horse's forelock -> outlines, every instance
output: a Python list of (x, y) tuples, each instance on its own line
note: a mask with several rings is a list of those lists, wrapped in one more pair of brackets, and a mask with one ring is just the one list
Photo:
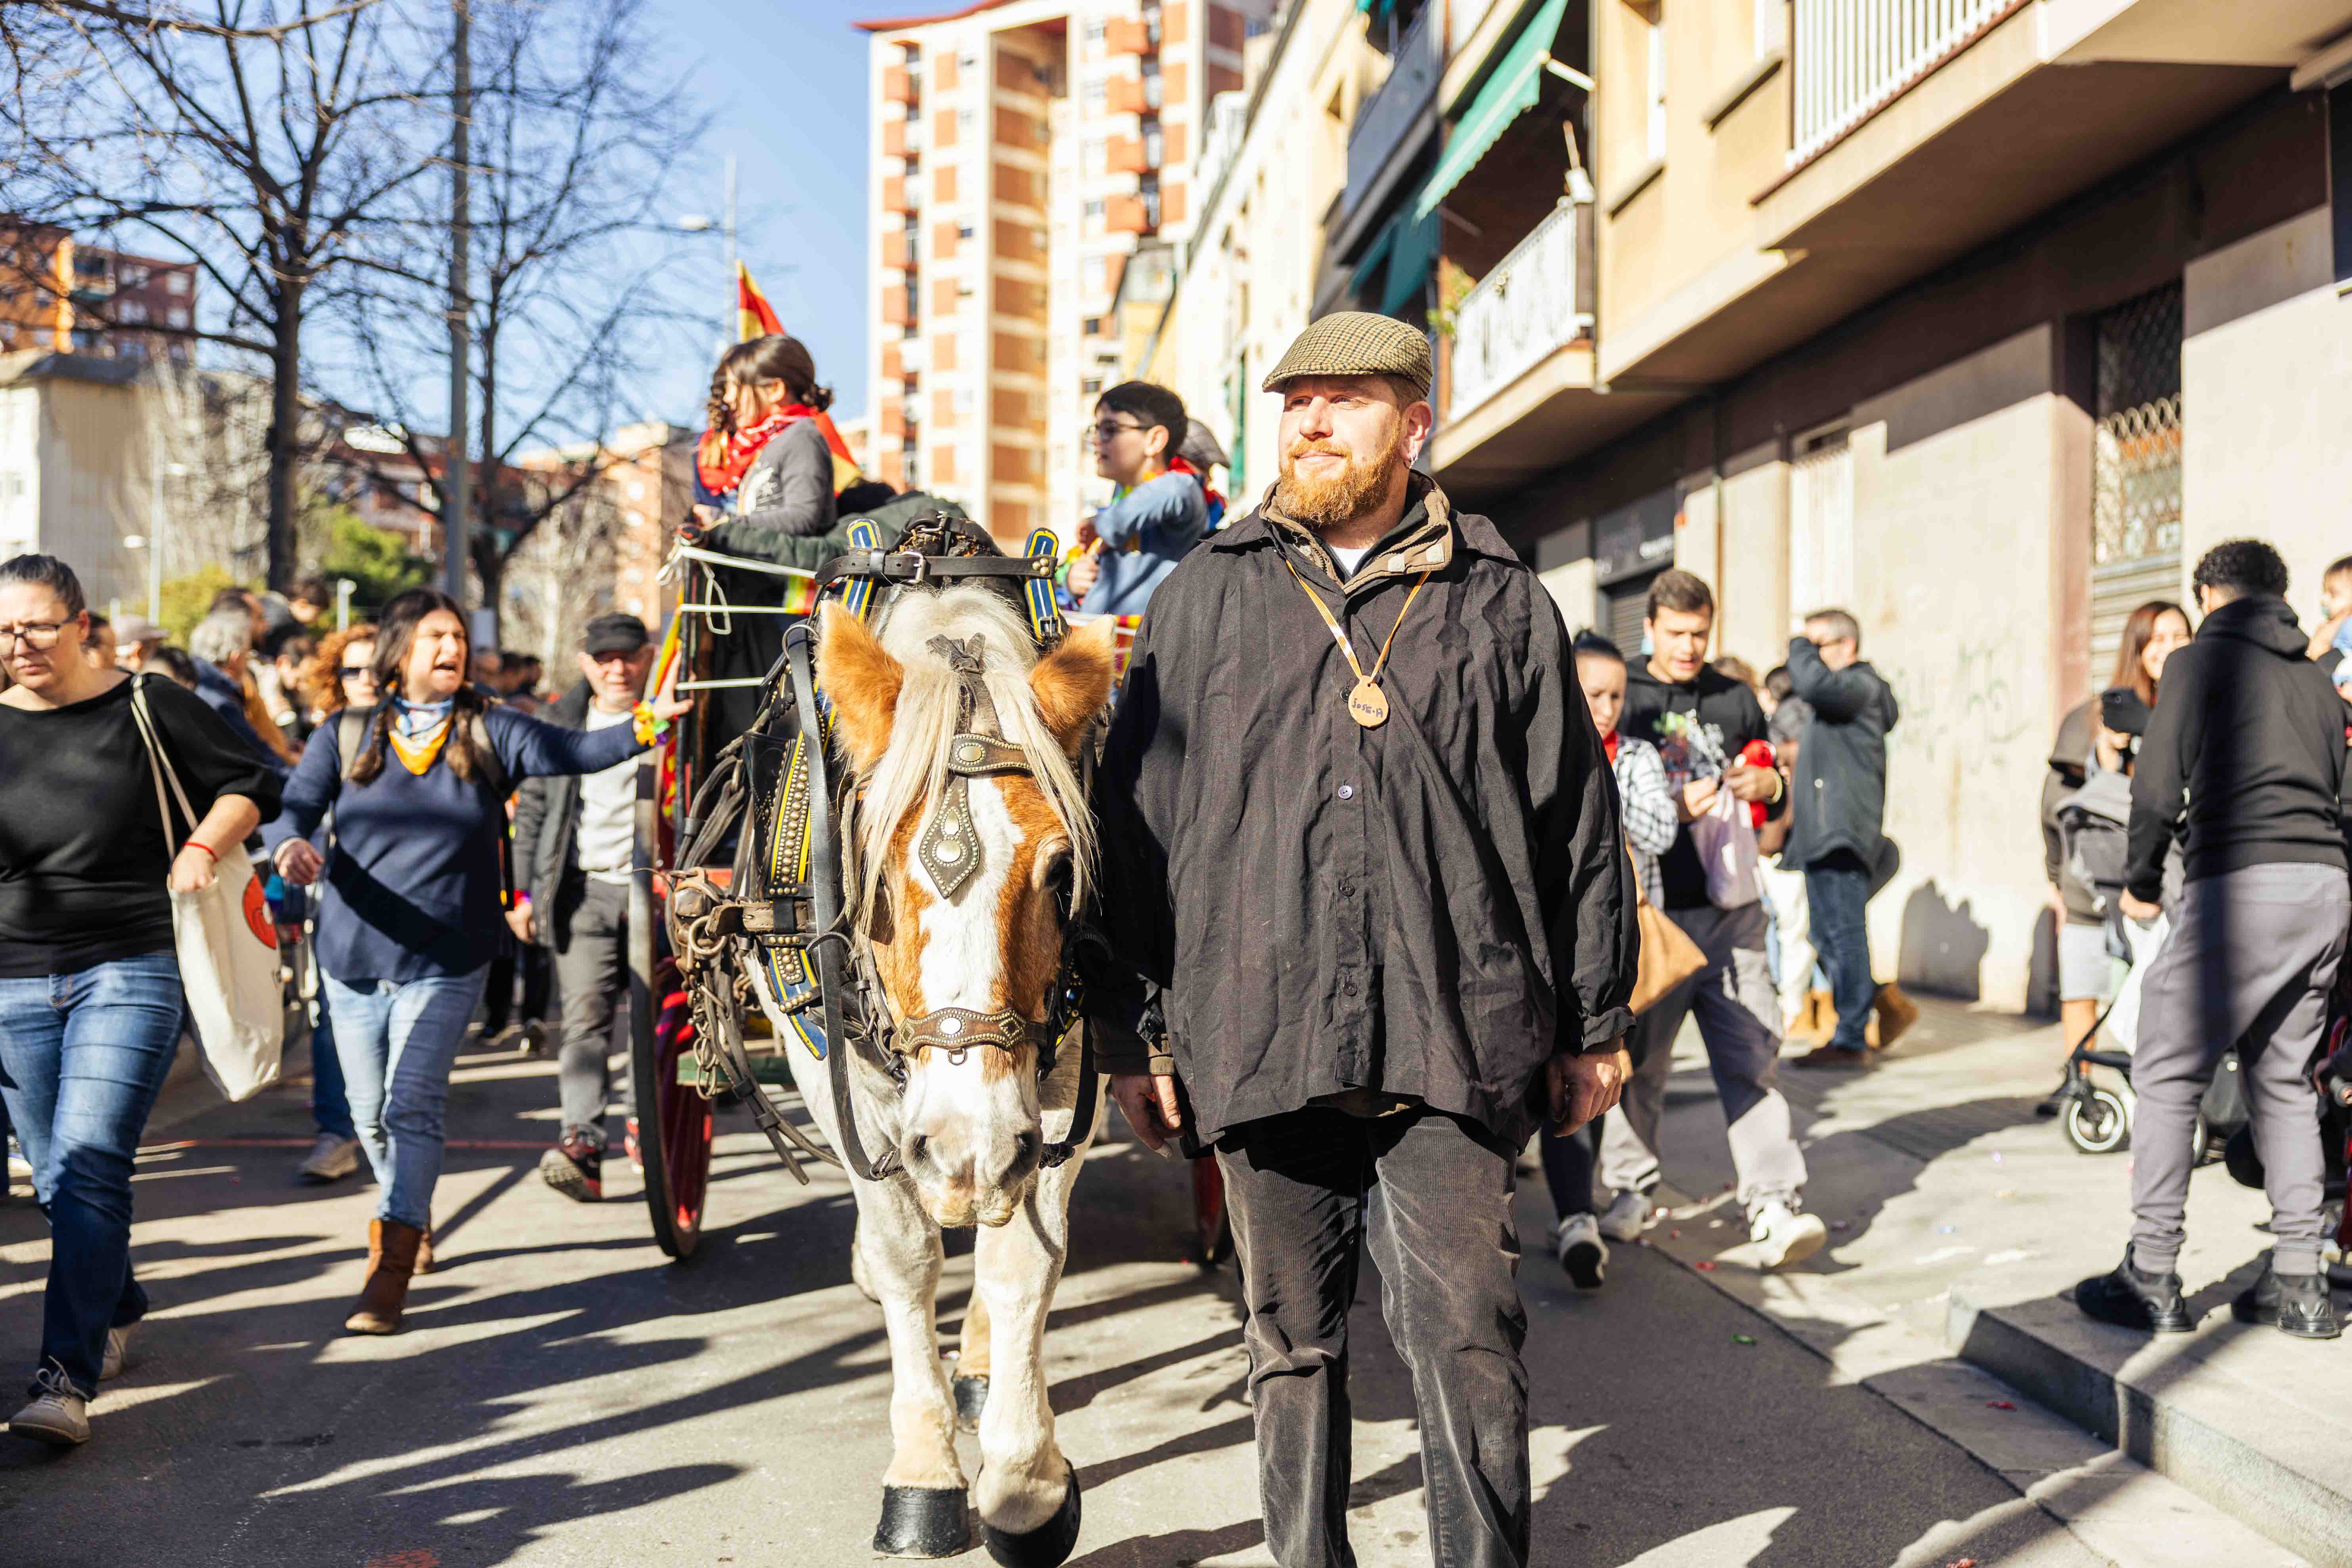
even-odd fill
[(1096, 827), (1075, 767), (1055, 739), (1029, 682), (1037, 657), (1025, 619), (996, 593), (985, 587), (959, 586), (933, 595), (906, 595), (889, 607), (877, 631), (878, 641), (905, 669), (888, 746), (869, 775), (853, 833), (860, 866), (847, 892), (861, 912), (874, 907), (898, 826), (912, 811), (928, 810), (943, 787), (960, 712), (961, 686), (953, 669), (929, 644), (940, 636), (961, 642), (977, 634), (982, 638), (983, 678), (1005, 738), (1024, 750), (1041, 794), (1071, 842), (1074, 900), (1083, 901), (1096, 862)]

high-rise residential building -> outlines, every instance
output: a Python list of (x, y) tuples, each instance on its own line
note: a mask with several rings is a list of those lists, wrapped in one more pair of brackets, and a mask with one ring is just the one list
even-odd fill
[(870, 22), (873, 117), (869, 183), (876, 266), (870, 320), (871, 467), (878, 478), (954, 498), (1007, 542), (1043, 524), (1069, 534), (1093, 469), (1084, 433), (1094, 395), (1120, 362), (1121, 326), (1112, 309), (1128, 258), (1147, 243), (1181, 240), (1200, 205), (1193, 176), (1213, 95), (1241, 89), (1244, 44), (1271, 0), (985, 0), (950, 14)]
[(190, 358), (196, 289), (195, 265), (142, 257), (78, 241), (63, 228), (0, 216), (0, 353), (36, 349), (131, 359), (163, 354), (184, 363)]

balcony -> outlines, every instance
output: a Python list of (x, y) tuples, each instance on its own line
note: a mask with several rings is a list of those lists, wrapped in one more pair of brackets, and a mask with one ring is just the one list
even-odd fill
[(1347, 180), (1341, 208), (1343, 215), (1355, 213), (1367, 200), (1401, 150), (1408, 151), (1435, 125), (1429, 113), (1444, 68), (1440, 5), (1428, 4), (1399, 41), (1386, 81), (1360, 107), (1351, 128), (1347, 151)]
[(1144, 81), (1139, 78), (1115, 75), (1107, 79), (1107, 105), (1108, 112), (1115, 114), (1144, 114), (1149, 109)]
[(881, 150), (884, 155), (893, 157), (904, 157), (908, 150), (908, 121), (904, 120), (890, 120), (883, 122), (881, 133)]
[(884, 70), (882, 95), (887, 101), (908, 105), (915, 104), (919, 95), (919, 84), (916, 74), (900, 66)]
[(1153, 165), (1147, 160), (1144, 143), (1139, 137), (1114, 136), (1108, 139), (1106, 153), (1106, 169), (1112, 174), (1141, 174)]
[(884, 212), (891, 214), (903, 214), (913, 209), (908, 197), (908, 182), (903, 175), (888, 175), (882, 180), (881, 207)]
[(912, 250), (909, 236), (903, 230), (884, 231), (880, 243), (880, 264), (884, 268), (903, 269), (910, 265)]
[(1109, 56), (1140, 56), (1151, 51), (1152, 44), (1145, 23), (1139, 18), (1113, 17), (1107, 22), (1105, 36), (1105, 51)]
[(2025, 0), (1794, 0), (1794, 141), (1788, 158), (1793, 166), (1811, 158), (1969, 45), (2006, 15), (2021, 7)]
[(1448, 421), (1460, 421), (1552, 353), (1591, 336), (1592, 316), (1584, 288), (1591, 208), (1564, 200), (1465, 297), (1456, 315), (1447, 409)]
[(1143, 200), (1139, 195), (1118, 195), (1108, 198), (1106, 208), (1105, 226), (1107, 232), (1141, 234), (1151, 228)]

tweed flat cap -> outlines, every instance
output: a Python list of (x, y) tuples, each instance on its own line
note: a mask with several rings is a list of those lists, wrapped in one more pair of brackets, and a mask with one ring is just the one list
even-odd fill
[(1328, 314), (1308, 324), (1262, 384), (1262, 391), (1277, 392), (1287, 380), (1304, 376), (1383, 375), (1407, 380), (1426, 398), (1433, 382), (1432, 363), (1427, 337), (1419, 330), (1397, 319), (1374, 313), (1351, 311)]

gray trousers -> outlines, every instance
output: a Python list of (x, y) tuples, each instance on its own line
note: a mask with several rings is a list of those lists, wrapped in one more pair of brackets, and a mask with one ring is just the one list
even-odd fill
[(1795, 1141), (1788, 1103), (1777, 1088), (1777, 1062), (1780, 1046), (1779, 1006), (1765, 949), (1766, 913), (1759, 903), (1731, 910), (1706, 907), (1673, 910), (1669, 915), (1703, 952), (1706, 966), (1638, 1017), (1626, 1040), (1633, 1067), (1618, 1108), (1606, 1118), (1601, 1135), (1601, 1178), (1614, 1192), (1649, 1192), (1660, 1180), (1658, 1141), (1674, 1043), (1685, 1017), (1695, 1014), (1725, 1115), (1741, 1204), (1750, 1212), (1776, 1198), (1795, 1205), (1808, 1175), (1803, 1156)]
[(2324, 1030), (2326, 995), (2344, 952), (2352, 900), (2345, 871), (2324, 866), (2274, 862), (2189, 881), (2171, 930), (2143, 981), (2141, 1016), (2131, 1077), (2137, 1100), (2132, 1135), (2133, 1259), (2143, 1271), (2173, 1272), (2184, 1239), (2191, 1140), (2198, 1107), (2223, 1050), (2235, 1043), (2273, 1212), (2273, 1267), (2279, 1273), (2315, 1273), (2321, 1268), (2324, 1164), (2316, 1091), (2308, 1076)]
[(556, 950), (555, 966), (561, 998), (562, 1040), (559, 1061), (560, 1102), (562, 1126), (589, 1128), (600, 1139), (609, 1103), (625, 1115), (632, 1113), (631, 1079), (626, 1071), (614, 1075), (610, 1068), (611, 1035), (617, 1007), (628, 996), (627, 922), (630, 889), (626, 887), (586, 878), (569, 921), (563, 944)]

